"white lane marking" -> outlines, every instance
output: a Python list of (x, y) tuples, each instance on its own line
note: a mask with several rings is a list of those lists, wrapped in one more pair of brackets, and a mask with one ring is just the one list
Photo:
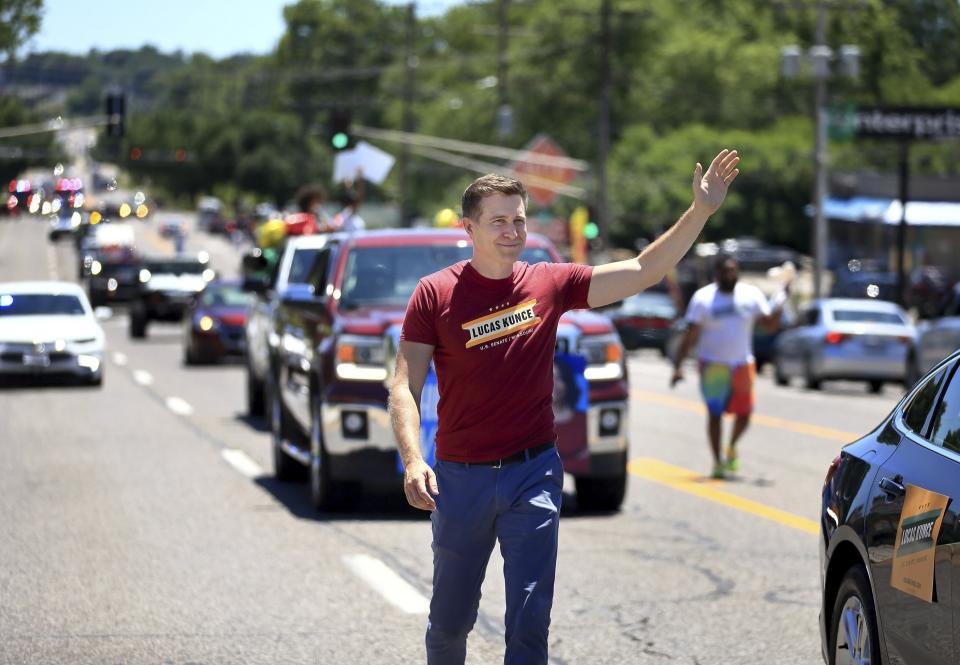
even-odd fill
[(369, 585), (389, 602), (404, 612), (410, 614), (429, 614), (429, 601), (410, 584), (377, 558), (364, 554), (351, 554), (342, 556), (343, 563), (356, 575)]
[(240, 473), (249, 478), (256, 478), (264, 475), (263, 469), (251, 458), (247, 454), (241, 450), (235, 449), (221, 449), (221, 455), (224, 460)]
[(144, 370), (134, 370), (133, 375), (134, 381), (143, 386), (148, 386), (153, 383), (153, 379), (152, 375), (148, 372)]
[(192, 414), (194, 410), (192, 406), (184, 400), (178, 397), (173, 396), (166, 399), (166, 404), (169, 409), (175, 413), (182, 416), (188, 416)]
[(59, 274), (57, 264), (56, 252), (52, 245), (48, 245), (47, 248), (48, 269), (51, 280), (59, 281)]
[(127, 364), (128, 358), (125, 353), (119, 352), (115, 352), (112, 354), (112, 358), (115, 364), (119, 366), (124, 366)]

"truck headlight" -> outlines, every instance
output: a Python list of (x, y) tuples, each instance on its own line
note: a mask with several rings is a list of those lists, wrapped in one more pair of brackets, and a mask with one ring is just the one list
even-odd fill
[(389, 377), (386, 365), (386, 352), (384, 338), (378, 336), (344, 335), (337, 341), (336, 354), (336, 373), (338, 378), (347, 380), (370, 381), (383, 382)]
[(618, 336), (614, 334), (606, 334), (602, 335), (585, 336), (580, 339), (579, 352), (586, 357), (587, 365), (584, 372), (584, 376), (587, 381), (617, 380), (624, 377), (624, 359), (623, 348)]

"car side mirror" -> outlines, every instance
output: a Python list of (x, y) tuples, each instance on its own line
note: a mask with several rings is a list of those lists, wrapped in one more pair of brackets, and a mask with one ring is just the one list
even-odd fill
[(263, 295), (269, 288), (269, 278), (262, 275), (248, 275), (243, 278), (241, 287), (243, 291)]

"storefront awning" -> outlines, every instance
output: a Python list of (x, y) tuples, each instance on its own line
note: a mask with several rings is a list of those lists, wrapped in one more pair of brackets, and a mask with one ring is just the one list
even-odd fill
[[(875, 223), (879, 221), (888, 224), (899, 224), (902, 216), (902, 206), (900, 200), (868, 197), (854, 197), (847, 199), (827, 197), (824, 203), (825, 216), (829, 219), (854, 222)], [(907, 205), (907, 224), (915, 226), (960, 226), (960, 202), (944, 202), (910, 201)]]

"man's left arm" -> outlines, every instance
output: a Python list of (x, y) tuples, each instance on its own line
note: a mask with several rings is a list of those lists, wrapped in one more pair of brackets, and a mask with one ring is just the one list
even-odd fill
[(724, 149), (716, 156), (704, 174), (701, 163), (697, 163), (693, 176), (693, 203), (674, 225), (665, 233), (651, 244), (636, 258), (594, 267), (587, 297), (590, 308), (599, 307), (616, 302), (656, 284), (674, 267), (687, 252), (701, 232), (707, 220), (723, 203), (729, 186), (739, 173), (737, 166), (739, 159), (738, 152)]

